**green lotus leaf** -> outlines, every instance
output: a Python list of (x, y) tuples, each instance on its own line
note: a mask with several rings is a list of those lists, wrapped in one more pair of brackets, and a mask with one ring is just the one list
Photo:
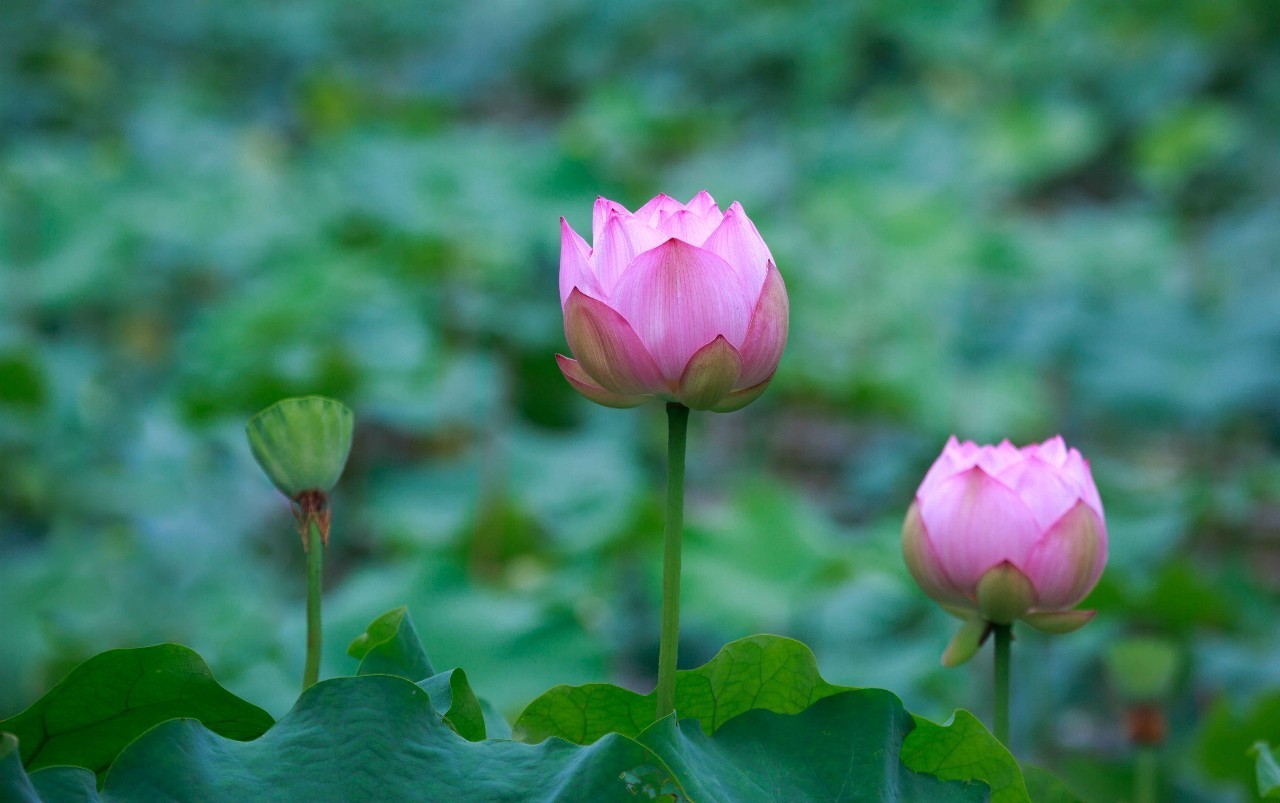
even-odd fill
[[(676, 710), (681, 722), (696, 719), (707, 733), (717, 733), (721, 726), (746, 712), (765, 711), (781, 714), (800, 714), (824, 699), (853, 689), (830, 684), (820, 676), (813, 653), (803, 643), (779, 636), (759, 635), (729, 643), (705, 666), (677, 672)], [(948, 780), (983, 781), (991, 787), (991, 799), (1000, 803), (1024, 803), (1029, 799), (1017, 762), (974, 716), (958, 710), (951, 724), (943, 727), (920, 717), (901, 747), (903, 763), (910, 769), (933, 774)], [(557, 686), (537, 698), (519, 715), (514, 730), (517, 738), (532, 742), (553, 736), (586, 745), (612, 732), (637, 737), (654, 723), (655, 694), (644, 695), (607, 684), (589, 684), (582, 686)]]
[(732, 718), (710, 736), (692, 721), (664, 718), (641, 734), (638, 740), (661, 758), (690, 800), (742, 803), (813, 800), (850, 801), (986, 801), (992, 799), (989, 785), (978, 781), (948, 781), (910, 768), (899, 758), (904, 739), (917, 725), (894, 694), (881, 690), (860, 688), (825, 697), (798, 714), (784, 715), (757, 708)]
[(28, 709), (0, 723), (0, 730), (12, 733), (18, 738), (21, 761), (28, 771), (54, 765), (71, 765), (102, 773), (126, 745), (160, 722), (177, 718), (197, 719), (215, 733), (236, 740), (257, 738), (274, 723), (267, 712), (233, 695), (217, 683), (205, 661), (193, 651), (178, 644), (163, 644), (144, 648), (111, 650), (93, 657), (76, 668)]
[(269, 789), (274, 799), (315, 801), (386, 800), (452, 801), (635, 801), (624, 775), (635, 768), (655, 764), (654, 754), (634, 741), (614, 734), (584, 748), (554, 738), (536, 746), (510, 741), (467, 742), (443, 721), (425, 690), (403, 679), (382, 674), (324, 680), (305, 691), (292, 710), (264, 735), (251, 743), (224, 739), (191, 719), (165, 722), (136, 741), (119, 757), (106, 776), (102, 792), (104, 799), (253, 800)]
[[(786, 714), (798, 713), (824, 697), (845, 690), (821, 679), (813, 653), (801, 642), (779, 636), (757, 635), (729, 643), (709, 662), (702, 667), (677, 672), (676, 711), (681, 719), (695, 719), (711, 732), (730, 719), (749, 710), (760, 709)], [(612, 731), (634, 737), (654, 722), (656, 710), (656, 692), (644, 695), (603, 683), (578, 686), (557, 686), (531, 702), (519, 716), (514, 727), (516, 738), (533, 743), (552, 735), (586, 745)]]

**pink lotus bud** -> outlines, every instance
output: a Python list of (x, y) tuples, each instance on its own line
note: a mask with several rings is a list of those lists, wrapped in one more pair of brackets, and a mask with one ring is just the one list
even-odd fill
[(1095, 587), (1107, 559), (1107, 537), (1103, 508), (1086, 460), (1059, 437), (1018, 449), (1006, 441), (997, 446), (980, 446), (951, 438), (918, 489), (903, 526), (904, 555), (911, 574), (926, 593), (956, 615), (1002, 624), (1021, 619), (1045, 631), (1067, 632), (1085, 624), (1094, 612), (1071, 610)]
[(566, 338), (575, 360), (557, 354), (558, 364), (569, 383), (588, 399), (609, 407), (633, 407), (654, 399), (679, 402), (693, 409), (727, 412), (742, 408), (760, 395), (772, 379), (787, 339), (789, 307), (785, 286), (765, 242), (737, 202), (723, 213), (705, 190), (685, 204), (659, 194), (633, 214), (619, 204), (599, 197), (595, 206), (591, 247), (562, 219), (560, 286)]

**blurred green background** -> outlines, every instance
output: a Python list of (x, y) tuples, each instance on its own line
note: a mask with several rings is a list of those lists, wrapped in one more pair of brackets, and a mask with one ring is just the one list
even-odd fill
[(956, 671), (938, 665), (954, 624), (912, 585), (899, 557), (899, 524), (917, 483), (948, 435), (1024, 442), (1060, 432), (1090, 458), (1108, 513), (1112, 555), (1088, 629), (1052, 640), (1026, 633), (1014, 648), (1017, 750), (1098, 801), (1126, 797), (1132, 760), (1118, 683), (1105, 672), (1107, 647), (1134, 634), (1171, 638), (1182, 659), (1168, 710), (1162, 800), (1249, 800), (1254, 794), (1247, 745), (1280, 733), (1280, 4), (1266, 0), (783, 3), (667, 0), (431, 2), (18, 2), (0, 20), (0, 718), (24, 708), (76, 663), (103, 649), (175, 640), (200, 650), (227, 687), (279, 715), (292, 703), (302, 663), (303, 556), (288, 508), (250, 459), (242, 428), (249, 415), (286, 394), (330, 393), (357, 411), (357, 443), (338, 493), (327, 577), (327, 675), (353, 671), (342, 649), (379, 612), (407, 602), (437, 667), (464, 665), (478, 691), (511, 714), (549, 685), (608, 679), (648, 690), (655, 666), (664, 418), (659, 406), (611, 412), (576, 397), (551, 358), (564, 347), (557, 293), (558, 216), (585, 231), (598, 193), (636, 207), (657, 192), (741, 200), (771, 246), (792, 294), (791, 342), (771, 391), (742, 413), (693, 417), (681, 663), (696, 666), (727, 640), (766, 630), (805, 639), (830, 681), (895, 689), (913, 711), (943, 719), (957, 706), (988, 714), (990, 655)]

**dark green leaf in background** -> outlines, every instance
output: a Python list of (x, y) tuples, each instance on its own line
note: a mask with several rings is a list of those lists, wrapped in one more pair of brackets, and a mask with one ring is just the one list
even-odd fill
[(1261, 741), (1274, 745), (1280, 743), (1280, 692), (1263, 695), (1242, 713), (1226, 699), (1221, 700), (1208, 711), (1201, 726), (1198, 746), (1201, 765), (1209, 777), (1225, 780), (1238, 780), (1253, 775), (1256, 763), (1249, 750), (1256, 742)]
[(0, 350), (0, 406), (8, 405), (18, 408), (33, 410), (39, 409), (46, 401), (47, 392), (46, 379), (41, 373), (38, 355), (20, 351)]

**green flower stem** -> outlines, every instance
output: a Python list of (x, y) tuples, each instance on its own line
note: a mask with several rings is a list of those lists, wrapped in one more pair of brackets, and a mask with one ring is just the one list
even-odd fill
[(993, 624), (995, 657), (995, 679), (994, 734), (998, 740), (1007, 747), (1009, 746), (1009, 717), (1011, 624)]
[(321, 602), (323, 558), (324, 547), (318, 522), (312, 518), (307, 522), (308, 534), (307, 563), (307, 618), (306, 659), (302, 686), (304, 691), (318, 681), (322, 640)]
[(679, 622), (679, 604), (684, 494), (685, 458), (689, 409), (681, 404), (672, 402), (667, 404), (668, 422), (668, 456), (667, 501), (663, 571), (662, 606), (656, 716), (660, 719), (674, 712)]
[(1156, 803), (1158, 796), (1158, 758), (1155, 748), (1151, 746), (1138, 747), (1135, 759), (1134, 803)]

